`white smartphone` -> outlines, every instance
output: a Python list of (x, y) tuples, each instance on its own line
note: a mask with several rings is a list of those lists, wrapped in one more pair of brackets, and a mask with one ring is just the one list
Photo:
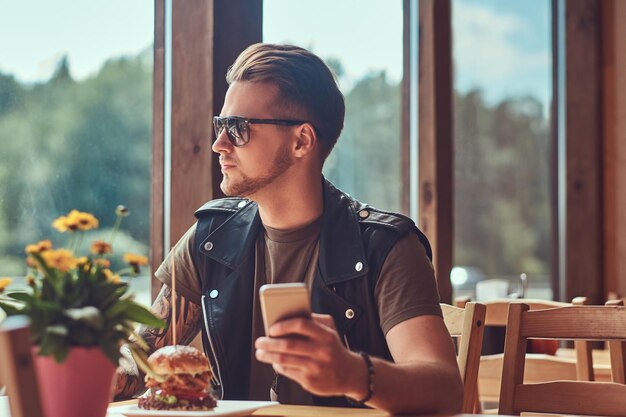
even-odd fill
[(266, 335), (268, 335), (268, 328), (278, 321), (290, 318), (299, 317), (310, 317), (311, 313), (311, 309), (308, 289), (304, 283), (285, 283), (283, 284), (267, 284), (262, 286), (259, 290), (261, 311)]

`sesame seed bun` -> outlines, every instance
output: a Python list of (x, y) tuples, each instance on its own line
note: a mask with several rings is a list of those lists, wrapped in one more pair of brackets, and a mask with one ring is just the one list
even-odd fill
[(154, 352), (148, 359), (148, 364), (156, 374), (176, 374), (181, 373), (192, 374), (196, 374), (212, 370), (208, 361), (202, 352), (195, 348), (190, 346), (176, 345), (169, 345), (161, 348)]

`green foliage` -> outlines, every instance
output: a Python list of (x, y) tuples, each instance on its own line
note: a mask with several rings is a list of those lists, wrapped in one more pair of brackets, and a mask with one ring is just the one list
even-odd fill
[(400, 85), (389, 83), (384, 72), (370, 74), (357, 82), (353, 89), (345, 95), (346, 115), (343, 131), (335, 148), (326, 162), (324, 170), (325, 175), (338, 186), (357, 198), (379, 208), (394, 211), (401, 211), (401, 131), (400, 126), (401, 104)]
[(132, 212), (139, 214), (127, 229), (134, 238), (118, 240), (118, 250), (126, 251), (125, 245), (146, 247), (149, 241), (149, 201), (150, 195), (152, 91), (151, 64), (146, 52), (138, 56), (109, 60), (93, 77), (80, 81), (72, 81), (69, 61), (64, 57), (50, 81), (33, 85), (20, 84), (12, 76), (0, 74), (0, 253), (4, 261), (0, 268), (0, 274), (17, 276), (23, 273), (22, 249), (28, 243), (48, 234), (49, 228), (47, 220), (73, 208), (88, 211), (108, 223), (114, 218), (107, 208), (123, 200)]
[(455, 207), (454, 211), (455, 227), (455, 264), (480, 267), (487, 275), (514, 275), (524, 272), (531, 274), (549, 275), (551, 255), (550, 198), (550, 155), (549, 126), (543, 115), (541, 105), (535, 98), (508, 99), (492, 107), (485, 103), (479, 91), (472, 91), (465, 95), (455, 95), (455, 157), (454, 161)]

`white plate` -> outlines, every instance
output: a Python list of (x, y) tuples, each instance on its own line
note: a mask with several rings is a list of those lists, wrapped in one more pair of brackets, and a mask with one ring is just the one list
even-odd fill
[(205, 411), (150, 410), (145, 410), (140, 408), (136, 405), (130, 405), (111, 407), (108, 410), (109, 416), (112, 417), (116, 415), (139, 417), (143, 416), (148, 417), (192, 417), (237, 416), (246, 416), (258, 409), (278, 404), (277, 402), (267, 401), (232, 401), (226, 400), (220, 401), (214, 409)]

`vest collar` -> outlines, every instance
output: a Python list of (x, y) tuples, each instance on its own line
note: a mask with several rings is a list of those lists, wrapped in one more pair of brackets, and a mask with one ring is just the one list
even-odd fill
[[(324, 210), (320, 235), (320, 247), (318, 264), (321, 277), (324, 283), (328, 286), (368, 274), (368, 267), (355, 205), (350, 197), (336, 188), (323, 177)], [(234, 270), (242, 263), (255, 248), (255, 242), (262, 227), (257, 204), (251, 201), (240, 208), (203, 240), (199, 249), (201, 253), (218, 262)]]

